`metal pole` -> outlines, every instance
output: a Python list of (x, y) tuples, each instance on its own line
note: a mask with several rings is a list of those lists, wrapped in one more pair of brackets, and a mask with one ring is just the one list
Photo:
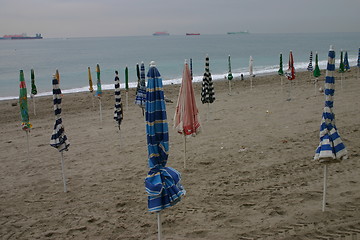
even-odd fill
[(61, 152), (61, 158), (62, 174), (64, 187), (64, 191), (65, 193), (67, 192), (66, 179), (64, 168), (64, 161), (63, 152)]
[(327, 164), (324, 164), (324, 179), (323, 194), (323, 198), (322, 209), (323, 213), (325, 211), (326, 201), (326, 197), (327, 181)]
[(186, 169), (186, 135), (184, 132), (184, 169)]
[(157, 212), (158, 229), (158, 240), (161, 240), (162, 238), (162, 226), (161, 217), (161, 213), (159, 212)]

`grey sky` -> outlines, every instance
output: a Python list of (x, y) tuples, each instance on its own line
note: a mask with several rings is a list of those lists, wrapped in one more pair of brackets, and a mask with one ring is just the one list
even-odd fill
[(360, 0), (216, 0), (184, 0), (178, 1), (168, 0), (24, 0), (0, 0), (0, 36), (5, 34), (26, 33), (33, 35), (39, 32), (45, 37), (73, 37), (150, 35), (154, 32), (166, 30), (171, 34), (184, 34), (188, 32), (199, 32), (203, 34), (219, 34), (234, 31), (248, 30), (255, 33), (308, 32), (360, 32), (360, 26)]

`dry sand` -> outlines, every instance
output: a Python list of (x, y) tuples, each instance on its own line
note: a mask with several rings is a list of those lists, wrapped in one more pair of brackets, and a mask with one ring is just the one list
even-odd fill
[[(165, 86), (165, 95), (174, 102), (167, 104), (170, 133), (170, 153), (168, 165), (182, 172), (182, 182), (187, 192), (185, 198), (175, 206), (162, 211), (164, 239), (329, 239), (342, 239), (340, 232), (350, 240), (351, 234), (360, 236), (360, 113), (360, 81), (356, 79), (356, 69), (346, 75), (341, 87), (338, 72), (334, 106), (339, 132), (348, 150), (349, 159), (329, 166), (327, 207), (325, 212), (321, 212), (323, 177), (323, 166), (312, 161), (315, 150), (319, 143), (319, 129), (324, 102), (323, 94), (315, 91), (308, 72), (298, 73), (291, 90), (292, 101), (286, 101), (290, 82), (284, 79), (283, 91), (278, 76), (256, 76), (251, 91), (249, 79), (233, 81), (232, 94), (228, 96), (228, 81), (214, 81), (216, 100), (209, 108), (211, 112), (207, 115), (207, 106), (200, 103), (200, 84), (193, 84), (202, 123), (202, 133), (187, 140), (187, 169), (183, 170), (183, 138), (172, 127), (179, 85)], [(148, 212), (144, 180), (148, 171), (145, 126), (140, 108), (134, 104), (134, 88), (129, 91), (129, 106), (119, 132), (113, 119), (114, 91), (106, 91), (102, 100), (103, 112), (103, 125), (99, 125), (99, 110), (97, 100), (93, 109), (90, 93), (67, 94), (63, 95), (62, 116), (66, 132), (71, 144), (69, 151), (64, 153), (68, 192), (64, 194), (61, 170), (60, 153), (49, 145), (54, 122), (52, 97), (36, 97), (37, 115), (32, 113), (32, 103), (29, 98), (30, 118), (33, 128), (30, 134), (30, 156), (27, 160), (26, 135), (20, 128), (19, 106), (11, 106), (18, 100), (0, 101), (0, 151), (1, 177), (0, 194), (0, 239), (157, 239), (156, 215)], [(324, 71), (318, 86), (323, 86)], [(125, 93), (122, 89), (122, 98), (125, 105)]]

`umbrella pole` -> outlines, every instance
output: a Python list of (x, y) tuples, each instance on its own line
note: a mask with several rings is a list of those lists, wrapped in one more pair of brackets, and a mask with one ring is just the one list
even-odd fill
[(186, 135), (184, 132), (184, 169), (186, 169)]
[(27, 159), (29, 162), (29, 133), (30, 132), (26, 131), (27, 141)]
[(315, 85), (314, 83), (315, 89), (315, 96), (317, 93), (317, 86), (318, 78), (315, 79)]
[(95, 107), (94, 98), (93, 94), (91, 94), (92, 100), (93, 109)]
[(100, 124), (102, 124), (102, 109), (101, 100), (99, 97), (99, 104), (100, 118)]
[(64, 170), (64, 161), (63, 152), (61, 152), (61, 160), (62, 174), (64, 187), (64, 191), (65, 193), (67, 192), (66, 179), (65, 173)]
[(357, 78), (359, 81), (359, 69), (360, 67), (358, 67), (357, 70)]
[(231, 95), (231, 80), (228, 80), (229, 86), (229, 95)]
[(327, 164), (324, 164), (324, 179), (323, 194), (323, 198), (322, 209), (323, 213), (325, 211), (326, 201), (326, 197), (327, 181)]
[(207, 104), (207, 112), (206, 121), (210, 120), (209, 119), (209, 115), (210, 109), (209, 105), (210, 107), (209, 101)]
[(36, 115), (36, 110), (35, 99), (35, 95), (33, 98), (34, 111), (34, 115)]
[(126, 91), (126, 110), (128, 110), (128, 91)]
[(341, 82), (340, 80), (341, 84), (341, 89), (343, 89), (343, 73), (341, 73)]
[(288, 93), (288, 97), (287, 101), (291, 101), (291, 91), (292, 85), (292, 81), (290, 81), (290, 85)]
[(252, 81), (253, 79), (252, 75), (250, 79), (250, 83), (251, 87), (250, 85), (251, 89), (252, 91), (253, 85)]
[(157, 212), (158, 229), (158, 240), (161, 240), (162, 238), (162, 226), (161, 217), (161, 213), (159, 212)]

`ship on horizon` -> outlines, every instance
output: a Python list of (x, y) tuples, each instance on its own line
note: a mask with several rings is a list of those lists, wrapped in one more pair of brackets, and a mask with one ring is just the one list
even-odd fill
[(186, 33), (187, 36), (198, 35), (200, 35), (200, 33)]
[(227, 34), (249, 34), (250, 33), (247, 29), (246, 31), (232, 32), (227, 32)]
[(153, 36), (166, 36), (171, 35), (166, 31), (159, 31), (161, 32), (157, 32), (153, 33)]
[(2, 37), (0, 37), (0, 40), (16, 40), (21, 39), (19, 40), (24, 39), (43, 39), (42, 35), (39, 33), (38, 33), (34, 36), (27, 36), (26, 32), (21, 34), (15, 34), (9, 35), (5, 35)]

